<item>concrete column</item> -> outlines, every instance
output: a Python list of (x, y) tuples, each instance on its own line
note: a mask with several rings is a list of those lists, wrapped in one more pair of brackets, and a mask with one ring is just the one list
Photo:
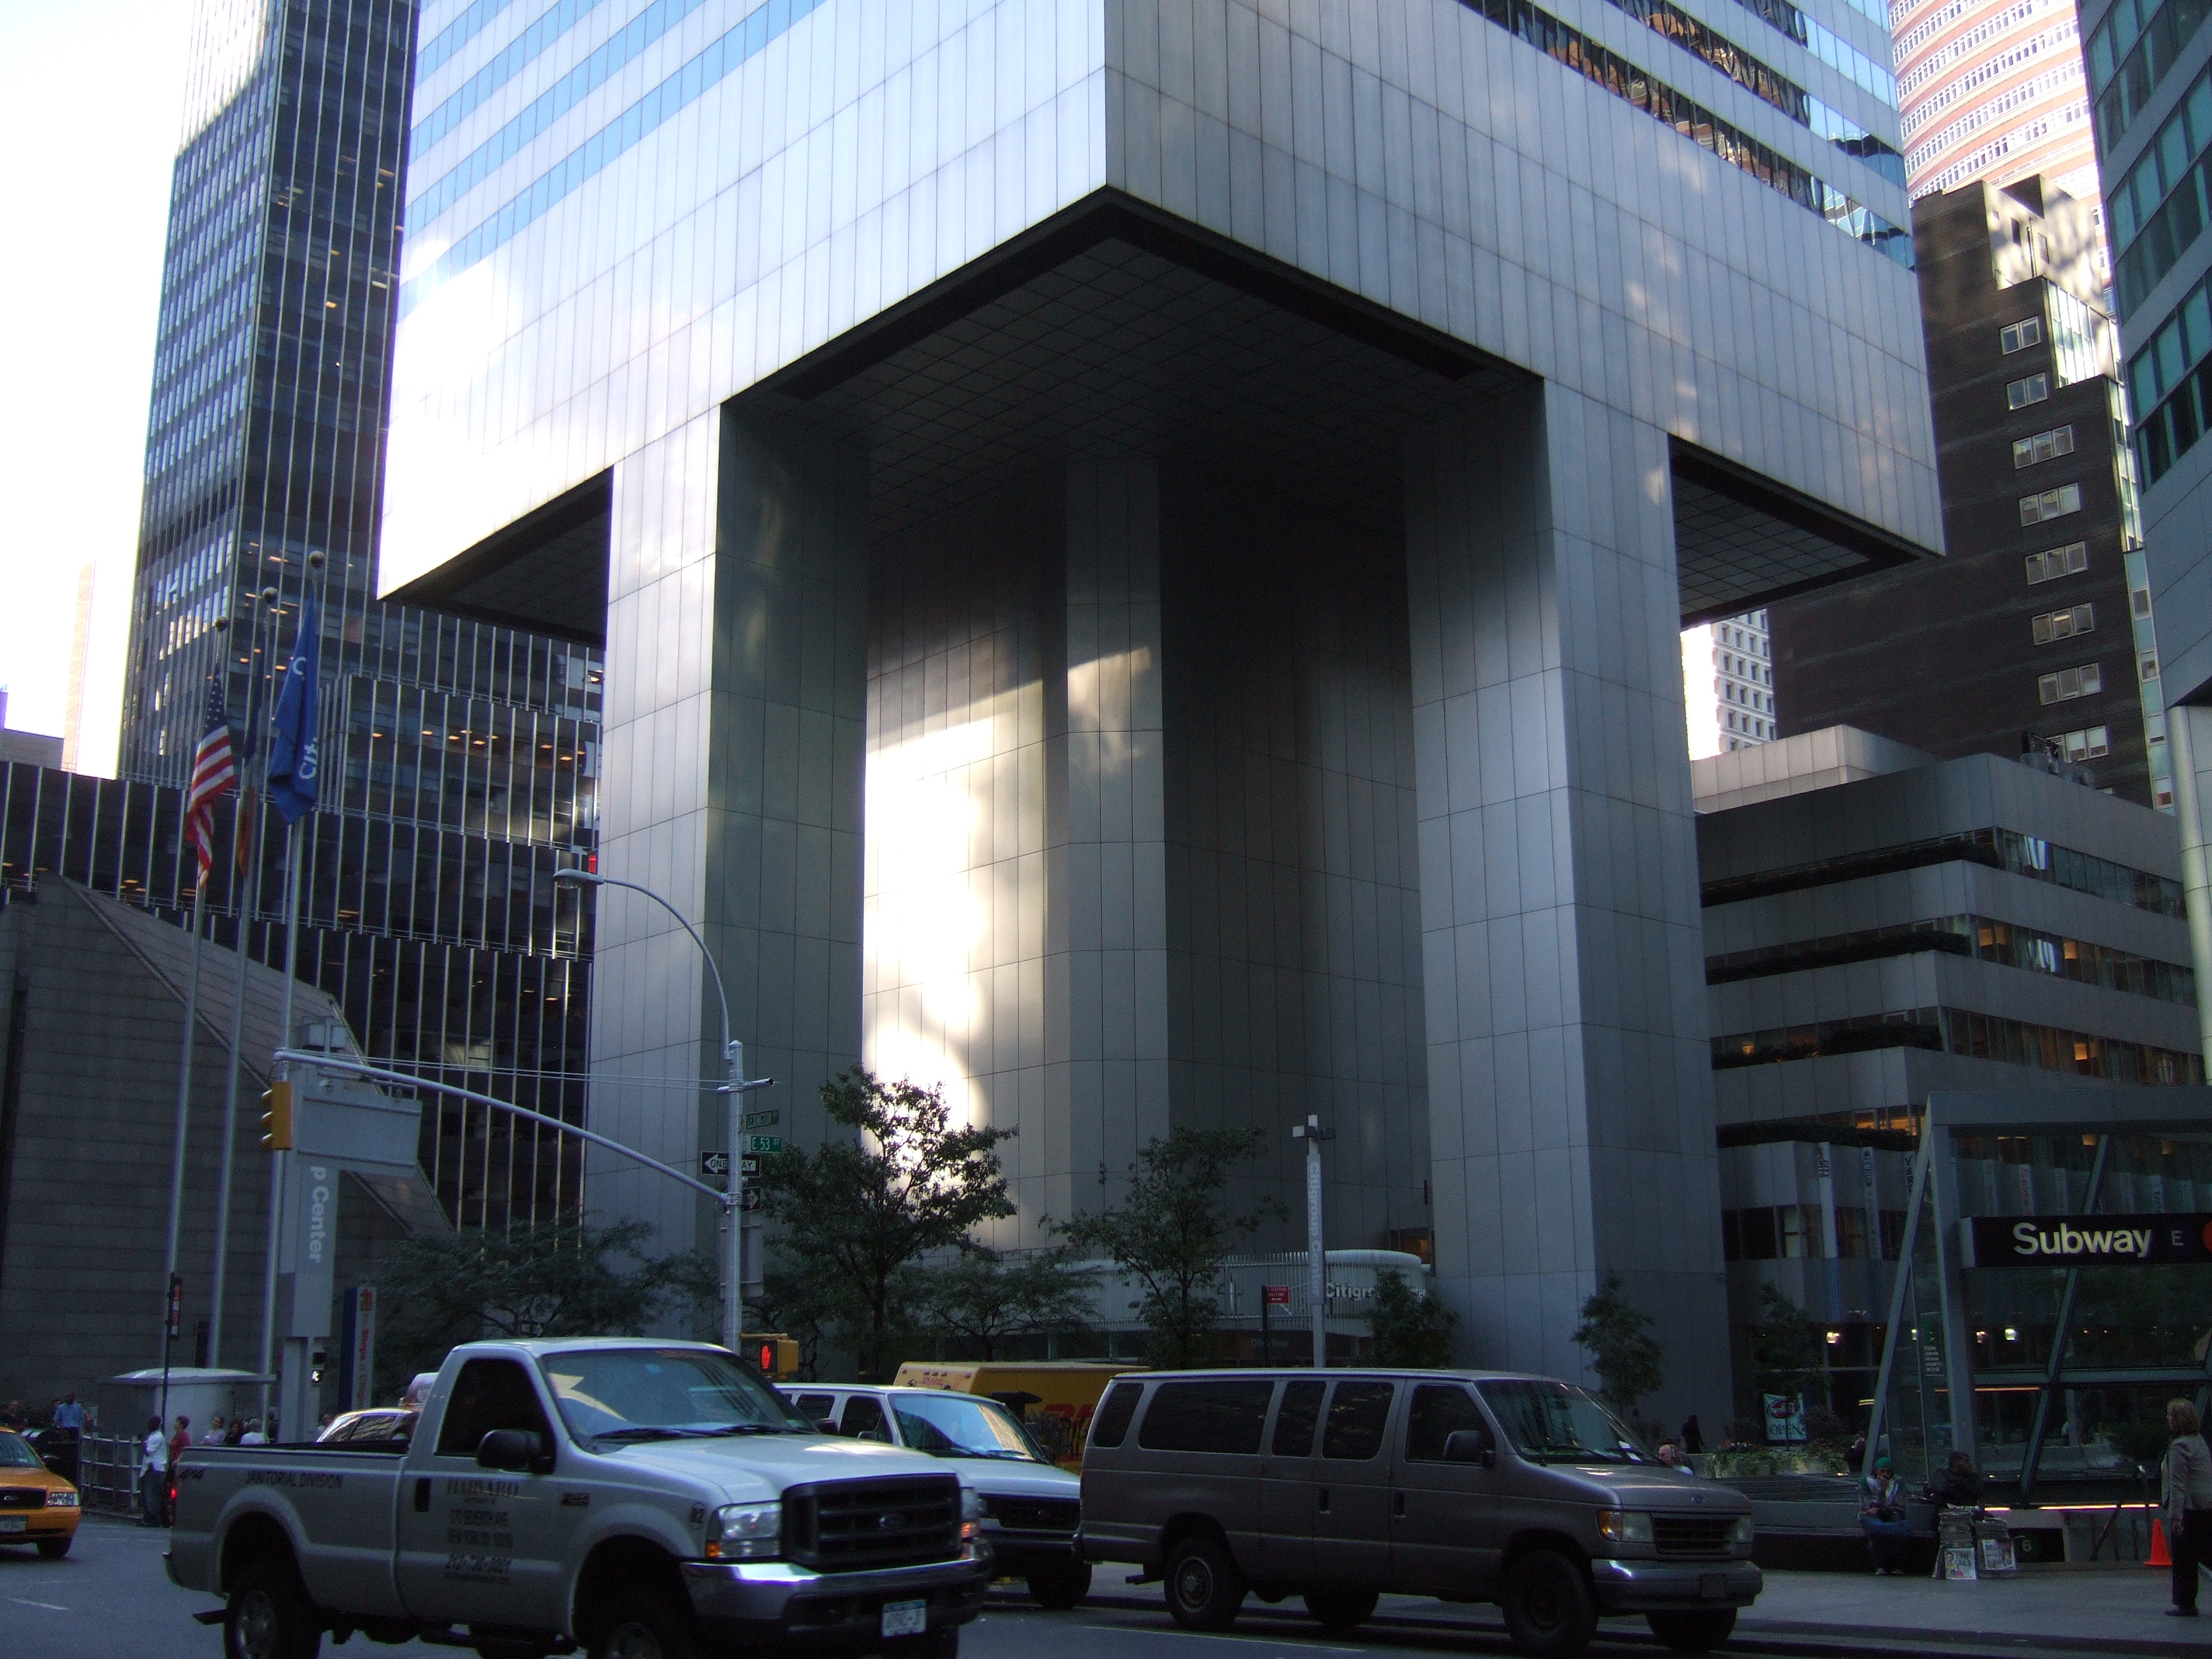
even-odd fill
[[(2166, 724), (2179, 822), (2192, 963), (2199, 985), (2212, 984), (2212, 708), (2180, 704), (2168, 708)], [(2207, 1054), (2212, 1054), (2212, 1000), (2199, 997), (2200, 1034)]]
[(1588, 1358), (1571, 1341), (1583, 1301), (1614, 1270), (1667, 1346), (1667, 1384), (1646, 1406), (1672, 1423), (1691, 1410), (1724, 1421), (1730, 1402), (1702, 942), (1679, 651), (1679, 610), (1665, 434), (1552, 384), (1486, 404), (1408, 438), (1406, 465), (1407, 534), (1430, 1110), (1439, 1290), (1462, 1315), (1468, 1351), (1482, 1362), (1582, 1377)]

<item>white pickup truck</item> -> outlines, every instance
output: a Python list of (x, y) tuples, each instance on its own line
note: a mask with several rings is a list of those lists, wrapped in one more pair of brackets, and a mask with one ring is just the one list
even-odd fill
[(976, 1616), (992, 1571), (990, 1549), (976, 1537), (981, 1501), (938, 1459), (822, 1433), (726, 1349), (648, 1340), (574, 1339), (470, 1343), (448, 1355), (408, 1443), (191, 1449), (181, 1458), (167, 1570), (175, 1584), (225, 1598), (198, 1619), (223, 1625), (230, 1659), (314, 1659), (323, 1635), (475, 1648), (484, 1659), (530, 1659), (584, 1649), (595, 1659), (680, 1659), (768, 1644), (802, 1654), (867, 1648), (913, 1659), (957, 1659), (958, 1626)]

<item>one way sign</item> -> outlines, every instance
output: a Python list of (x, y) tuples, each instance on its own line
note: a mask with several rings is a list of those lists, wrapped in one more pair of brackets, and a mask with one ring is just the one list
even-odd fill
[(722, 1152), (708, 1152), (701, 1153), (701, 1170), (702, 1178), (726, 1177), (729, 1169), (728, 1153)]

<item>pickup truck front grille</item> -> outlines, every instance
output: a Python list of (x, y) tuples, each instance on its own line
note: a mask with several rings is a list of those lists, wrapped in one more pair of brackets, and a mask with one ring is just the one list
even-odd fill
[(821, 1571), (867, 1571), (955, 1559), (959, 1553), (962, 1522), (961, 1487), (955, 1475), (856, 1480), (791, 1488), (783, 1495), (785, 1553), (798, 1563)]
[(1011, 1498), (994, 1498), (988, 1500), (991, 1515), (1006, 1529), (1073, 1534), (1079, 1528), (1081, 1508), (1078, 1501)]
[(1729, 1553), (1729, 1537), (1735, 1522), (1732, 1516), (1686, 1516), (1655, 1515), (1653, 1522), (1656, 1552), (1662, 1558), (1726, 1559)]

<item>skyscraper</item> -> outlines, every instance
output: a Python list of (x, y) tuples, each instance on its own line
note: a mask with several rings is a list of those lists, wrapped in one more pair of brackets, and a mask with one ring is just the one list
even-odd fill
[(1691, 757), (1697, 759), (1770, 741), (1778, 734), (1769, 615), (1762, 610), (1693, 626), (1681, 634), (1686, 725)]
[[(416, 0), (201, 0), (164, 274), (120, 760), (125, 779), (180, 785), (216, 678), (242, 740), (264, 755), (271, 654), (289, 647), (307, 583), (317, 585), (323, 618), (325, 792), (304, 864), (301, 971), (340, 1000), (366, 1051), (570, 1110), (583, 1050), (589, 927), (550, 879), (556, 863), (594, 844), (601, 668), (594, 634), (535, 632), (374, 601), (400, 207), (417, 17)], [(447, 1170), (441, 1193), (458, 1216), (495, 1222), (575, 1202), (574, 1146), (453, 1109), (426, 1114), (425, 1167)], [(281, 840), (264, 820), (247, 824), (243, 880), (222, 860), (211, 897), (218, 931), (264, 959), (280, 954)], [(182, 903), (165, 882), (145, 902)]]

